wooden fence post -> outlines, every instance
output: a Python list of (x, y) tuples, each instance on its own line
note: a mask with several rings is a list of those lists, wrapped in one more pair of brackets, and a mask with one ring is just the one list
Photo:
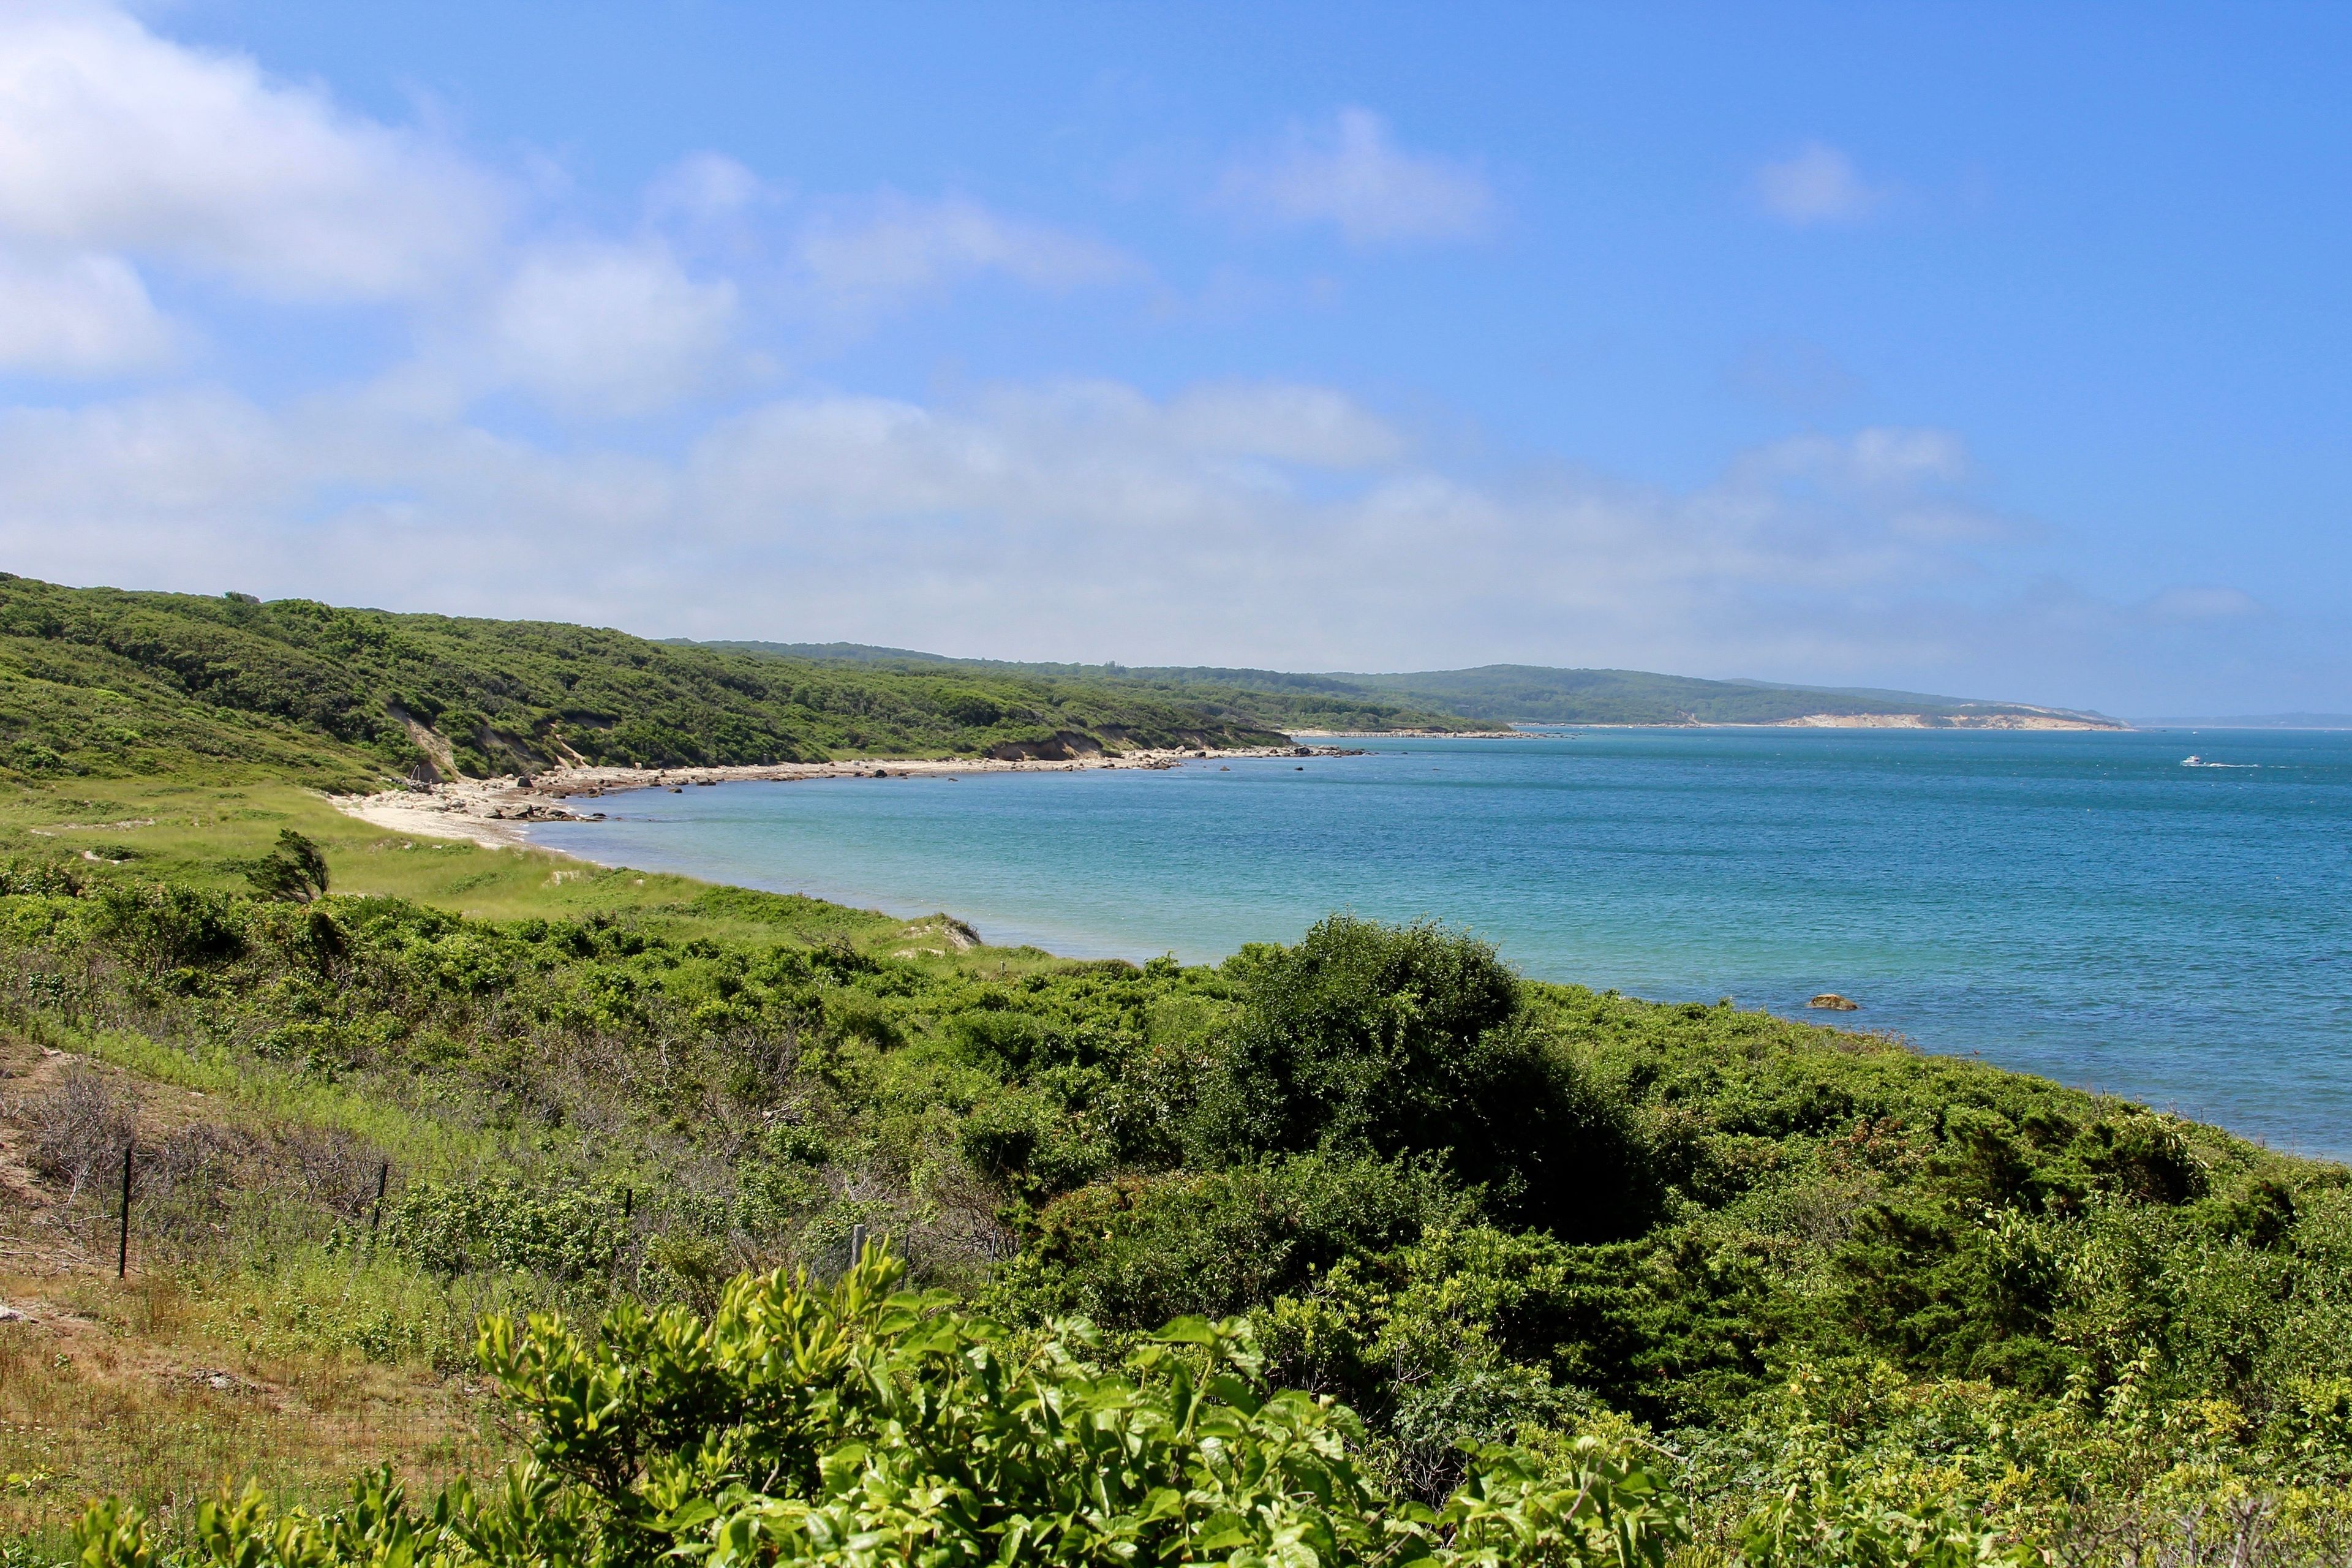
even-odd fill
[(388, 1182), (389, 1163), (387, 1158), (380, 1163), (379, 1178), (376, 1185), (371, 1220), (371, 1249), (380, 1230), (383, 1204)]
[(862, 1223), (853, 1225), (850, 1241), (849, 1256), (850, 1267), (854, 1271), (861, 1263), (867, 1242), (867, 1227)]

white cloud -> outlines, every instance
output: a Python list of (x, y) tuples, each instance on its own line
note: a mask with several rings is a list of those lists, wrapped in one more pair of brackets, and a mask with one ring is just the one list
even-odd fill
[(805, 280), (824, 302), (838, 310), (863, 310), (932, 291), (975, 275), (993, 272), (1034, 288), (1056, 289), (1125, 281), (1143, 276), (1143, 267), (1116, 247), (1059, 228), (1008, 218), (969, 198), (951, 196), (927, 203), (887, 193), (869, 200), (843, 204), (809, 220), (796, 242), (797, 259)]
[(246, 588), (423, 607), (568, 616), (656, 631), (835, 637), (1040, 657), (1244, 660), (1304, 668), (1410, 666), (1505, 658), (1724, 670), (1840, 669), (1945, 656), (1966, 615), (1946, 588), (1969, 574), (1971, 543), (1906, 531), (1903, 514), (1950, 468), (1932, 439), (1874, 434), (1736, 463), (1717, 483), (1678, 495), (1542, 472), (1477, 481), (1414, 460), (1401, 432), (1329, 388), (1221, 384), (1160, 400), (1112, 383), (1001, 387), (961, 406), (835, 394), (776, 400), (717, 424), (676, 462), (591, 449), (559, 452), (357, 402), (318, 401), (270, 415), (226, 393), (146, 399), (77, 411), (0, 414), (0, 546), (14, 569), (75, 581), (108, 580), (134, 560), (152, 582), (204, 587), (234, 572)]
[(1853, 222), (1869, 216), (1885, 203), (1890, 192), (1865, 183), (1846, 153), (1817, 140), (1807, 143), (1787, 159), (1764, 163), (1756, 175), (1756, 194), (1766, 212), (1794, 226)]
[[(337, 395), (268, 410), (223, 389), (196, 389), (69, 408), (0, 410), (0, 555), (10, 570), (67, 581), (295, 595), (393, 607), (586, 620), (649, 633), (859, 640), (1005, 657), (1391, 669), (1522, 660), (1897, 686), (2138, 710), (2248, 702), (2221, 689), (2215, 652), (2281, 632), (2230, 589), (2179, 588), (2139, 605), (2107, 603), (2035, 574), (2018, 531), (1970, 504), (1966, 451), (1948, 432), (1886, 429), (1779, 443), (1739, 457), (1711, 484), (1672, 491), (1540, 468), (1468, 475), (1417, 457), (1408, 434), (1329, 387), (1226, 383), (1158, 399), (1115, 382), (1001, 386), (954, 405), (834, 393), (776, 399), (715, 423), (675, 457), (519, 440), (382, 398)], [(2267, 705), (2320, 707), (2352, 672), (2305, 653), (2302, 695)]]
[(1408, 152), (1393, 142), (1385, 121), (1367, 109), (1349, 108), (1339, 110), (1327, 127), (1294, 126), (1276, 148), (1235, 161), (1226, 171), (1213, 197), (1217, 205), (1247, 216), (1290, 225), (1332, 224), (1353, 245), (1474, 238), (1488, 231), (1496, 204), (1485, 174), (1474, 164), (1433, 154)]
[(1759, 447), (1742, 459), (1745, 464), (1852, 490), (1878, 490), (1906, 488), (1927, 483), (1955, 483), (1968, 477), (1969, 463), (1964, 443), (1949, 431), (1909, 427), (1869, 427), (1843, 438), (1815, 435), (1788, 438)]
[(87, 253), (23, 257), (0, 251), (0, 368), (82, 377), (151, 368), (170, 359), (178, 336), (154, 308), (136, 270), (119, 258)]
[(0, 234), (73, 250), (148, 257), (210, 274), (272, 296), (329, 300), (414, 297), (478, 259), (500, 221), (500, 193), (480, 172), (421, 134), (343, 113), (321, 90), (271, 79), (247, 57), (194, 49), (159, 38), (125, 13), (94, 4), (23, 0), (0, 13)]
[[(967, 409), (944, 411), (894, 399), (835, 395), (778, 401), (721, 424), (698, 444), (686, 468), (697, 511), (739, 537), (758, 538), (787, 518), (818, 532), (859, 536), (873, 528), (966, 535), (961, 546), (985, 559), (1003, 543), (1054, 538), (1054, 551), (1089, 555), (1107, 539), (1161, 535), (1168, 549), (1214, 551), (1220, 539), (1263, 539), (1270, 517), (1305, 504), (1308, 473), (1379, 471), (1402, 453), (1403, 438), (1374, 415), (1328, 389), (1276, 385), (1219, 385), (1160, 403), (1118, 383), (1087, 382), (994, 389)], [(1080, 590), (1067, 562), (1046, 574), (1061, 591)]]
[[(758, 364), (737, 346), (759, 329), (855, 328), (874, 313), (982, 275), (1055, 290), (1146, 277), (1134, 258), (1100, 240), (1000, 214), (967, 197), (837, 199), (781, 231), (765, 213), (784, 193), (731, 158), (707, 149), (683, 157), (646, 186), (641, 226), (629, 237), (524, 226), (511, 184), (429, 133), (348, 112), (321, 87), (272, 78), (247, 56), (179, 45), (104, 0), (0, 0), (0, 368), (87, 376), (156, 368), (203, 333), (167, 323), (148, 293), (147, 279), (200, 279), (272, 303), (398, 303), (417, 336), (414, 358), (377, 380), (379, 400), (447, 415), (490, 393), (512, 388), (567, 416), (638, 416), (742, 380)], [(746, 298), (769, 307), (770, 322), (746, 323)], [(789, 251), (781, 290), (770, 246)]]
[[(1773, 441), (1739, 455), (1713, 493), (1726, 504), (1741, 498), (1769, 508), (1794, 528), (1863, 528), (1879, 536), (1886, 548), (1936, 551), (1974, 544), (2013, 542), (2027, 531), (2021, 525), (1970, 500), (1965, 490), (1973, 470), (1964, 443), (1953, 432), (1918, 427), (1867, 427), (1845, 437), (1811, 435)], [(1958, 555), (1947, 566), (1966, 561)]]
[(2235, 619), (2261, 616), (2263, 606), (2250, 595), (2232, 587), (2212, 585), (2171, 586), (2151, 597), (2141, 607), (2144, 616), (2159, 622), (2189, 623)]
[(583, 415), (635, 415), (660, 409), (706, 388), (723, 373), (738, 310), (737, 289), (727, 279), (696, 280), (659, 245), (584, 244), (541, 249), (525, 257), (491, 302), (486, 337), (490, 366), (500, 380), (523, 387), (559, 410)]
[(688, 155), (659, 174), (646, 189), (647, 212), (656, 219), (679, 218), (690, 223), (713, 223), (735, 216), (774, 194), (771, 185), (740, 162), (709, 150)]
[(1164, 417), (1171, 433), (1194, 450), (1337, 468), (1370, 468), (1402, 458), (1410, 445), (1400, 432), (1351, 399), (1327, 388), (1278, 384), (1225, 384), (1190, 390), (1170, 403)]

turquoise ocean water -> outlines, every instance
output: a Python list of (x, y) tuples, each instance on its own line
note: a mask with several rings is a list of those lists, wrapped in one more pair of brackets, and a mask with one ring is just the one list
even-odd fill
[(1171, 772), (1101, 771), (758, 784), (607, 797), (617, 821), (534, 828), (538, 841), (594, 859), (829, 899), (907, 915), (948, 910), (996, 942), (1030, 942), (1066, 954), (1215, 960), (1249, 941), (1288, 941), (1336, 908), (1390, 920), (1436, 919), (1485, 935), (1526, 973), (1660, 998), (1737, 1001), (1801, 1016), (1811, 994), (1837, 989), (1864, 1005), (1858, 1014), (1811, 1016), (2154, 1102), (2297, 1151), (2352, 1158), (2352, 734), (2256, 732), (2011, 733), (1779, 730), (1556, 731), (1517, 740), (1365, 742), (1373, 754), (1331, 759), (1194, 763)]

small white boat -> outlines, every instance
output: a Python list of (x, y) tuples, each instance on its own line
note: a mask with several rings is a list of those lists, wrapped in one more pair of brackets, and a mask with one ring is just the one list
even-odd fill
[(2195, 754), (2191, 754), (2184, 760), (2181, 765), (2185, 767), (2196, 767), (2205, 765), (2200, 757)]

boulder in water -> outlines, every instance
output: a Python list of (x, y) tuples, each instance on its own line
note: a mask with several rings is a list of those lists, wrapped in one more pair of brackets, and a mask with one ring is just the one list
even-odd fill
[(1840, 994), (1832, 992), (1816, 994), (1807, 1003), (1808, 1008), (1843, 1011), (1860, 1010), (1860, 1004)]

